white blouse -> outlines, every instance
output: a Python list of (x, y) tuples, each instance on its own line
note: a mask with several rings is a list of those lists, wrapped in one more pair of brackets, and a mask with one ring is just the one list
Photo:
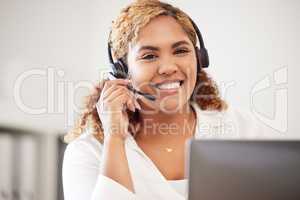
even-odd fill
[[(69, 144), (66, 149), (64, 155), (62, 174), (64, 195), (64, 200), (158, 200), (185, 200), (187, 197), (187, 180), (182, 180), (170, 181), (166, 180), (152, 161), (142, 150), (137, 144), (132, 136), (126, 137), (125, 145), (125, 149), (135, 193), (131, 192), (127, 188), (110, 178), (100, 174), (102, 146), (92, 135), (86, 132)], [(251, 139), (263, 136), (263, 131), (249, 115), (230, 108), (225, 112), (212, 112), (202, 111), (196, 103), (192, 103), (197, 115), (197, 119), (194, 137), (197, 139), (235, 139)]]
[(183, 196), (187, 197), (187, 183), (188, 179), (184, 179), (180, 180), (169, 180), (168, 182), (174, 190), (175, 190), (180, 194)]

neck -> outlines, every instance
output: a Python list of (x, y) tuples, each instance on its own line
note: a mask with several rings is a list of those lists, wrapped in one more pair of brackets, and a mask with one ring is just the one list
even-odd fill
[(171, 113), (167, 113), (162, 111), (152, 112), (153, 113), (147, 112), (141, 112), (141, 116), (140, 114), (142, 124), (141, 125), (141, 129), (139, 132), (138, 137), (141, 138), (170, 138), (170, 135), (172, 138), (185, 137), (190, 136), (193, 132), (194, 125), (196, 121), (196, 115), (194, 111), (189, 102), (187, 102), (180, 110)]

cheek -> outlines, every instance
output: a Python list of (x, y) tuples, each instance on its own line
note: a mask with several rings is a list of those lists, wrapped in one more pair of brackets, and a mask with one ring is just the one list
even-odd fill
[(146, 87), (153, 78), (155, 75), (155, 68), (150, 66), (142, 66), (135, 65), (131, 66), (130, 72), (132, 80), (133, 85), (138, 88), (142, 89), (142, 88)]
[(187, 77), (189, 81), (191, 81), (195, 79), (196, 80), (197, 67), (197, 63), (196, 59), (192, 56), (189, 56), (189, 58), (183, 59), (181, 61), (180, 67), (181, 65), (182, 67), (181, 69)]
[(184, 96), (191, 94), (194, 89), (194, 88), (196, 84), (197, 62), (195, 58), (192, 55), (186, 58), (181, 60), (181, 69), (182, 71), (185, 75), (185, 79), (186, 79), (184, 84), (183, 87)]

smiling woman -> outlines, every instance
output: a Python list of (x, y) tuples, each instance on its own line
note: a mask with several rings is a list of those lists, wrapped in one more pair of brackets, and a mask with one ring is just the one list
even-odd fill
[[(203, 50), (200, 37), (200, 51), (197, 45), (197, 31), (190, 18), (181, 10), (169, 4), (154, 0), (137, 0), (122, 10), (120, 15), (113, 23), (109, 39), (113, 59), (127, 69), (126, 79), (108, 80), (101, 80), (93, 92), (87, 98), (85, 109), (76, 126), (65, 137), (65, 141), (70, 142), (65, 153), (63, 174), (65, 200), (97, 199), (182, 199), (187, 195), (185, 190), (186, 182), (184, 160), (185, 162), (185, 143), (188, 139), (199, 136), (199, 119), (206, 123), (203, 111), (210, 111), (216, 113), (226, 112), (227, 105), (219, 96), (218, 90), (214, 82), (203, 69)], [(127, 89), (129, 85), (137, 90), (155, 96), (155, 101), (150, 100), (141, 95), (135, 96)]]
[[(118, 18), (113, 22), (109, 42), (112, 48), (113, 57), (120, 60), (129, 65), (129, 71), (128, 78), (132, 80), (135, 87), (145, 91), (163, 95), (164, 92), (158, 89), (159, 84), (165, 82), (179, 80), (180, 84), (185, 83), (185, 87), (192, 91), (192, 94), (180, 96), (197, 103), (202, 110), (216, 110), (221, 111), (227, 108), (226, 103), (220, 98), (218, 89), (215, 83), (203, 69), (196, 72), (196, 60), (194, 47), (196, 46), (196, 33), (188, 16), (183, 11), (168, 4), (153, 0), (148, 1), (138, 0), (122, 10)], [(79, 136), (88, 125), (92, 130), (92, 132), (102, 144), (104, 137), (102, 123), (98, 115), (96, 104), (100, 98), (101, 92), (107, 80), (101, 80), (99, 84), (96, 84), (94, 91), (86, 98), (84, 111), (74, 128), (65, 136), (65, 141), (70, 142)], [(139, 112), (132, 113), (128, 111), (130, 123), (130, 132), (134, 134), (141, 121)], [(167, 72), (179, 66), (181, 70), (175, 69), (176, 72)], [(145, 105), (151, 106), (150, 102), (142, 101)], [(156, 84), (157, 87), (150, 87), (152, 83)]]
[[(139, 36), (136, 42), (129, 45), (128, 59), (129, 69), (129, 73), (134, 81), (133, 84), (137, 86), (145, 86), (139, 88), (151, 94), (153, 93), (159, 96), (158, 100), (154, 102), (141, 102), (146, 109), (161, 109), (161, 101), (165, 100), (164, 105), (163, 105), (166, 110), (173, 111), (177, 108), (186, 109), (183, 105), (179, 105), (179, 103), (186, 104), (191, 95), (196, 83), (196, 70), (197, 62), (194, 45), (180, 25), (172, 16), (162, 15), (152, 20), (143, 28), (139, 32)], [(144, 83), (155, 83), (157, 90), (155, 91)], [(173, 95), (173, 99), (169, 97), (171, 95)]]

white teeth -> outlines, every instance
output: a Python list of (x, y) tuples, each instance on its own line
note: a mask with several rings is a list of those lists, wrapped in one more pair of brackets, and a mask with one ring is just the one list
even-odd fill
[(180, 87), (180, 82), (178, 81), (176, 82), (162, 84), (157, 87), (160, 89), (175, 89)]

